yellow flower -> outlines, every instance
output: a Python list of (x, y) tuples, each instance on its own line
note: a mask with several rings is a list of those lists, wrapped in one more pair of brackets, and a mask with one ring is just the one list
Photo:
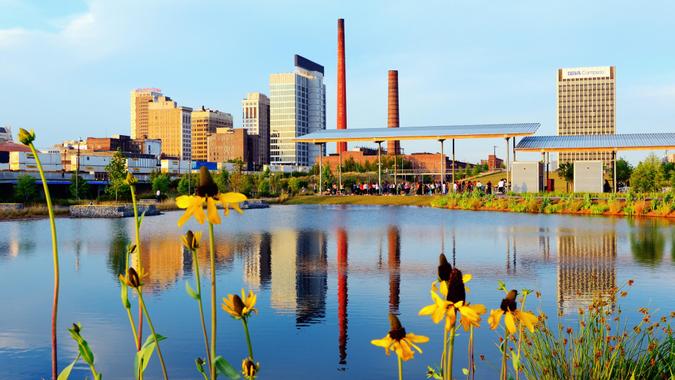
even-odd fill
[(256, 375), (259, 368), (259, 363), (254, 363), (252, 359), (247, 357), (242, 362), (242, 374), (243, 374), (245, 378), (251, 379), (255, 378)]
[(504, 323), (509, 334), (514, 334), (516, 331), (516, 321), (518, 321), (524, 325), (532, 333), (539, 319), (529, 311), (521, 311), (517, 309), (516, 297), (518, 293), (516, 290), (511, 290), (501, 302), (500, 308), (491, 310), (488, 322), (492, 330), (497, 328), (501, 320), (502, 315), (504, 315)]
[(182, 236), (183, 246), (189, 250), (193, 251), (197, 250), (200, 246), (201, 232), (198, 231), (193, 233), (191, 230), (188, 230), (186, 234)]
[(29, 133), (26, 129), (20, 128), (19, 131), (19, 140), (22, 144), (26, 145), (30, 145), (35, 139), (35, 133), (32, 129)]
[(449, 277), (450, 281), (441, 281), (440, 284), (434, 283), (430, 292), (433, 304), (426, 306), (419, 311), (420, 316), (430, 315), (433, 322), (437, 324), (445, 318), (445, 330), (448, 331), (455, 325), (456, 319), (456, 313), (459, 312), (461, 317), (460, 322), (464, 329), (468, 331), (471, 326), (479, 327), (481, 319), (481, 315), (486, 313), (486, 308), (480, 304), (470, 304), (466, 302), (466, 295), (464, 283), (470, 281), (472, 277), (470, 274), (462, 275), (461, 271), (455, 267), (451, 271)]
[(257, 313), (255, 305), (257, 297), (251, 289), (247, 297), (243, 288), (241, 291), (241, 296), (234, 294), (230, 294), (225, 298), (223, 298), (223, 303), (221, 306), (223, 310), (230, 314), (233, 318), (238, 319), (246, 318), (253, 312)]
[(389, 316), (391, 329), (387, 335), (381, 339), (372, 340), (371, 343), (376, 346), (384, 348), (386, 355), (389, 355), (390, 351), (394, 351), (401, 360), (407, 361), (413, 358), (414, 354), (413, 348), (420, 353), (422, 353), (422, 351), (416, 344), (429, 342), (429, 338), (424, 336), (407, 333), (396, 316), (390, 313)]
[(131, 267), (127, 269), (126, 275), (119, 274), (118, 278), (119, 276), (120, 281), (124, 282), (128, 286), (135, 288), (141, 287), (143, 284), (142, 280), (148, 275), (141, 269), (140, 273)]
[[(219, 193), (216, 185), (206, 167), (200, 167), (200, 182), (195, 191), (196, 195), (184, 195), (176, 198), (176, 203), (179, 208), (187, 210), (178, 220), (178, 225), (181, 226), (193, 216), (202, 225), (207, 218), (210, 224), (220, 224), (221, 221), (217, 211), (217, 203), (220, 202), (223, 206), (225, 215), (229, 215), (229, 207), (234, 208), (237, 212), (242, 213), (239, 204), (247, 199), (245, 195), (233, 192), (223, 193)], [(203, 210), (205, 204), (207, 209), (206, 216)]]

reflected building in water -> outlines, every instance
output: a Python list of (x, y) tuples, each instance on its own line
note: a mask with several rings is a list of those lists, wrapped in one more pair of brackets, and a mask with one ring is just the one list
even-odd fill
[(557, 277), (557, 297), (559, 309), (564, 314), (575, 312), (580, 308), (590, 305), (596, 297), (600, 297), (604, 299), (611, 296), (616, 286), (616, 269), (617, 239), (614, 231), (603, 231), (597, 234), (585, 233), (578, 231), (571, 231), (559, 230), (557, 245), (558, 256)]
[(348, 242), (347, 233), (344, 228), (338, 228), (336, 236), (337, 244), (337, 250), (336, 254), (337, 262), (337, 283), (338, 313), (338, 339), (339, 365), (346, 366), (348, 333), (348, 317), (347, 313), (348, 295), (348, 277), (347, 273), (348, 269)]
[(390, 226), (387, 230), (388, 252), (389, 289), (389, 311), (394, 314), (399, 315), (400, 291), (400, 266), (401, 260), (400, 253), (400, 229), (396, 226)]
[(268, 235), (261, 235), (258, 246), (259, 256), (253, 260), (247, 259), (249, 267), (245, 269), (246, 281), (251, 284), (262, 284), (271, 283), (270, 302), (274, 309), (296, 313), (296, 326), (301, 326), (314, 323), (325, 317), (327, 280), (326, 238), (324, 233), (319, 231), (306, 231), (282, 230)]

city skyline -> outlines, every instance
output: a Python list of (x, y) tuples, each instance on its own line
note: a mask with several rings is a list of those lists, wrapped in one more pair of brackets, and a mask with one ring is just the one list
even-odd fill
[[(204, 105), (235, 115), (234, 126), (241, 128), (240, 101), (250, 91), (269, 95), (268, 74), (288, 71), (290, 57), (297, 53), (325, 66), (327, 130), (336, 128), (336, 59), (335, 20), (343, 16), (346, 21), (346, 48), (348, 128), (387, 127), (387, 70), (399, 70), (400, 126), (471, 123), (541, 121), (540, 134), (556, 134), (555, 76), (560, 67), (616, 65), (619, 74), (616, 87), (617, 107), (616, 133), (670, 130), (675, 111), (675, 53), (666, 48), (674, 29), (668, 16), (675, 7), (668, 3), (638, 5), (623, 1), (608, 5), (576, 2), (554, 5), (533, 2), (485, 6), (432, 3), (422, 8), (402, 3), (326, 4), (311, 19), (291, 11), (303, 1), (290, 6), (270, 3), (255, 9), (244, 3), (203, 2), (198, 6), (157, 7), (153, 2), (136, 5), (139, 9), (129, 12), (132, 3), (72, 2), (67, 6), (0, 0), (0, 45), (0, 82), (5, 90), (0, 95), (0, 125), (40, 130), (42, 148), (76, 136), (129, 134), (129, 90), (140, 87), (158, 87), (182, 105), (193, 107)], [(457, 159), (476, 163), (492, 152), (492, 140), (458, 143)], [(406, 151), (438, 151), (436, 144), (401, 142)], [(191, 60), (189, 52), (214, 40), (221, 49), (201, 51), (205, 59)], [(28, 106), (40, 103), (42, 112), (26, 112)], [(624, 154), (634, 162), (648, 153)], [(219, 19), (228, 14), (229, 23), (208, 22)], [(243, 28), (254, 23), (258, 28)]]

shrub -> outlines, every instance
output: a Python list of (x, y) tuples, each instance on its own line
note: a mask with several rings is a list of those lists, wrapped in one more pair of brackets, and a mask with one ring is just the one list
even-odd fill
[(633, 206), (634, 214), (635, 215), (643, 215), (649, 212), (651, 208), (651, 203), (644, 200), (640, 200), (635, 202)]
[(22, 175), (17, 178), (17, 183), (14, 190), (15, 198), (20, 201), (26, 203), (33, 202), (37, 198), (38, 194), (36, 187), (36, 182), (35, 178), (29, 175)]

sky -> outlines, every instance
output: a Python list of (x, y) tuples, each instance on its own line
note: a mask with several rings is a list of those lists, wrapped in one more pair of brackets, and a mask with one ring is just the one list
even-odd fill
[[(241, 99), (249, 92), (269, 93), (269, 74), (293, 71), (293, 54), (300, 54), (325, 66), (327, 95), (327, 129), (336, 128), (336, 76), (337, 18), (345, 18), (348, 128), (385, 127), (387, 116), (387, 69), (399, 70), (400, 126), (532, 122), (542, 123), (538, 135), (555, 135), (555, 74), (560, 67), (616, 65), (617, 82), (617, 133), (675, 132), (675, 51), (672, 39), (675, 34), (675, 2), (669, 1), (482, 1), (337, 1), (129, 0), (0, 0), (0, 125), (36, 130), (39, 146), (47, 147), (66, 139), (130, 134), (130, 90), (142, 87), (158, 87), (183, 106), (215, 108), (233, 114), (236, 128), (241, 126)], [(457, 160), (476, 162), (490, 154), (496, 144), (498, 156), (504, 156), (504, 141), (494, 140), (457, 141)], [(439, 151), (438, 142), (403, 142), (404, 151)], [(620, 154), (634, 163), (648, 153)], [(537, 153), (519, 159), (539, 159)]]

